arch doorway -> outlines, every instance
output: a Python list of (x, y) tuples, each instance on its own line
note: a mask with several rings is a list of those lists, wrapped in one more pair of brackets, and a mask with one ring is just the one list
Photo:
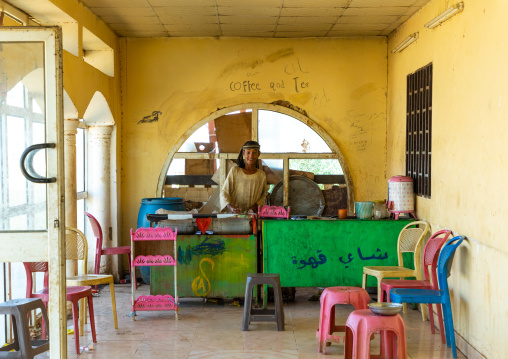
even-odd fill
[[(213, 113), (195, 124), (183, 135), (168, 155), (160, 174), (157, 191), (157, 196), (170, 197), (180, 197), (207, 202), (207, 213), (212, 213), (214, 196), (218, 199), (218, 191), (224, 182), (230, 167), (234, 164), (243, 143), (249, 140), (259, 141), (261, 148), (261, 158), (271, 190), (280, 191), (283, 203), (275, 203), (289, 205), (288, 191), (283, 189), (288, 188), (293, 175), (302, 175), (310, 178), (319, 185), (323, 192), (331, 190), (340, 192), (341, 199), (337, 199), (342, 207), (347, 206), (349, 214), (353, 212), (353, 185), (347, 164), (338, 146), (324, 130), (307, 116), (305, 112), (299, 109), (276, 104), (250, 103), (224, 108)], [(323, 215), (337, 215), (337, 211), (325, 207)]]

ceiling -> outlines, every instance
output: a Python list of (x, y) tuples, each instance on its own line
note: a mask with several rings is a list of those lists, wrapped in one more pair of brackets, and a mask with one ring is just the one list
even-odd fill
[(121, 37), (251, 37), (274, 38), (328, 37), (355, 36), (386, 36), (397, 28), (411, 16), (426, 4), (429, 0), (79, 0), (115, 31)]

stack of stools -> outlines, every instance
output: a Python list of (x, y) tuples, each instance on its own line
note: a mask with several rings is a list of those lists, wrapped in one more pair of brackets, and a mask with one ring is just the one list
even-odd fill
[[(47, 311), (41, 299), (28, 298), (26, 299), (17, 299), (8, 301), (0, 304), (0, 314), (11, 315), (14, 331), (14, 342), (10, 344), (0, 348), (0, 358), (26, 358), (31, 359), (35, 356), (41, 353), (49, 350), (49, 339), (43, 340), (30, 340), (29, 325), (29, 313), (33, 310), (40, 309), (47, 329), (48, 323)], [(9, 351), (14, 349), (14, 353)]]
[(373, 335), (379, 330), (381, 335), (380, 352), (379, 359), (407, 359), (407, 352), (405, 330), (404, 322), (399, 313), (393, 316), (384, 316), (375, 314), (369, 309), (353, 311), (349, 316), (346, 323), (346, 330), (344, 356), (345, 359), (370, 359), (370, 342)]
[(316, 337), (318, 338), (318, 353), (322, 353), (325, 354), (325, 347), (333, 342), (340, 343), (341, 336), (332, 334), (336, 332), (345, 332), (345, 326), (341, 325), (339, 326), (335, 325), (335, 304), (352, 304), (356, 310), (368, 308), (368, 304), (370, 301), (370, 297), (366, 290), (361, 288), (344, 286), (326, 288), (322, 293), (320, 299), (320, 315), (319, 328), (316, 333)]
[[(284, 331), (284, 315), (282, 293), (279, 274), (265, 273), (249, 273), (247, 276), (246, 288), (244, 305), (243, 322), (242, 331), (248, 331), (250, 322), (259, 321), (272, 321), (276, 322), (278, 331)], [(273, 286), (275, 310), (267, 309), (258, 309), (252, 308), (252, 293), (255, 286), (264, 284)]]

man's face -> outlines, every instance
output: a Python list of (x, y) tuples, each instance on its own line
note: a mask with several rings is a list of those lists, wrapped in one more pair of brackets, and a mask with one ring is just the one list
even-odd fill
[(251, 165), (255, 165), (257, 160), (258, 160), (259, 154), (259, 150), (257, 149), (244, 149), (243, 151), (243, 155), (245, 163)]

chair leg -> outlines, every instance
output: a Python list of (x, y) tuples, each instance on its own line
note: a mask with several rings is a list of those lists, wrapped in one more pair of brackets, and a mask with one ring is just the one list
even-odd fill
[(113, 316), (115, 329), (118, 329), (117, 312), (116, 307), (116, 303), (114, 287), (113, 279), (112, 278), (109, 284), (112, 306)]
[[(94, 270), (94, 274), (100, 274), (100, 265), (102, 253), (99, 251), (102, 249), (97, 248), (96, 250), (95, 263)], [(95, 285), (94, 288), (95, 291), (99, 290), (98, 289), (98, 285)]]
[[(41, 334), (41, 339), (47, 339), (48, 332), (47, 328), (46, 328), (48, 324), (47, 323), (45, 320), (44, 316), (42, 317)], [(47, 309), (47, 302), (43, 302), (44, 305)]]
[(83, 299), (83, 303), (84, 317), (84, 323), (87, 324), (88, 322), (88, 317), (86, 313), (87, 313), (87, 301), (84, 297)]
[(449, 329), (448, 317), (449, 318), (447, 310), (448, 309), (446, 305), (444, 304), (442, 304), (443, 315), (445, 331), (445, 336), (447, 348), (451, 346), (450, 342)]
[(433, 309), (431, 302), (430, 304), (429, 302), (428, 307), (429, 318), (431, 329), (431, 333), (434, 334), (435, 334), (434, 320)]
[(443, 309), (447, 308), (446, 309), (446, 310), (445, 321), (446, 319), (448, 325), (444, 325), (447, 329), (447, 331), (449, 339), (449, 347), (451, 346), (453, 358), (457, 359), (456, 345), (455, 340), (454, 329), (452, 313), (451, 304), (450, 302), (443, 304)]
[(83, 298), (82, 297), (79, 301), (79, 321), (80, 329), (79, 327), (80, 333), (80, 335), (83, 336), (84, 330), (84, 322), (86, 318), (86, 312), (85, 307), (86, 309), (85, 299)]
[(79, 318), (78, 301), (73, 301), (72, 304), (72, 311), (74, 327), (75, 347), (77, 355), (78, 354), (80, 354), (79, 343), (79, 322), (78, 324)]
[(244, 302), (244, 309), (243, 318), (242, 331), (248, 331), (249, 329), (251, 311), (252, 301), (252, 287), (248, 278), (246, 285), (246, 288)]
[(365, 289), (366, 287), (367, 274), (365, 273), (363, 273), (362, 288)]
[(422, 321), (426, 321), (427, 320), (427, 316), (426, 313), (427, 313), (425, 304), (421, 303), (420, 306), (422, 317)]
[(90, 320), (91, 329), (92, 335), (93, 343), (97, 343), (96, 337), (95, 322), (94, 317), (93, 302), (93, 298), (91, 294), (89, 297), (88, 295), (88, 305)]
[(278, 331), (283, 331), (285, 330), (284, 326), (285, 324), (284, 311), (283, 306), (282, 291), (280, 285), (280, 281), (277, 287), (273, 287), (274, 292), (275, 312), (276, 317), (277, 321), (277, 325)]
[(381, 280), (384, 278), (380, 277), (376, 277), (377, 279), (377, 300), (378, 302), (382, 302), (381, 293)]
[(443, 319), (442, 310), (441, 304), (436, 304), (439, 328), (440, 332), (441, 339), (443, 344), (446, 344), (445, 334), (444, 325)]

